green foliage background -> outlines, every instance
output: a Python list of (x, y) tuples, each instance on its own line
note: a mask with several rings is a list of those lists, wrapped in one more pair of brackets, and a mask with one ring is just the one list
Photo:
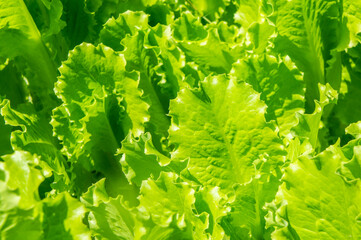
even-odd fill
[(361, 239), (361, 0), (72, 0), (0, 0), (0, 239), (8, 240), (27, 239), (80, 239), (149, 239)]

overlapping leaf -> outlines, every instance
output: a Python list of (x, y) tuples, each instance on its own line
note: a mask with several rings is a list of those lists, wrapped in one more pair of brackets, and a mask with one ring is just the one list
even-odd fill
[(203, 184), (221, 187), (223, 189), (230, 189), (234, 183), (246, 183), (254, 173), (254, 164), (264, 161), (269, 161), (276, 166), (282, 161), (283, 147), (278, 138), (271, 128), (267, 126), (264, 116), (267, 106), (259, 100), (259, 95), (246, 83), (236, 83), (222, 75), (213, 77), (208, 77), (202, 84), (205, 93), (196, 94), (189, 89), (182, 89), (177, 98), (171, 104), (172, 125), (170, 129), (170, 142), (176, 146), (176, 150), (172, 154), (172, 159), (179, 160), (190, 158), (188, 170)]
[[(75, 49), (60, 69), (61, 75), (55, 89), (63, 104), (54, 111), (54, 117), (52, 123), (55, 132), (64, 145), (64, 151), (69, 157), (79, 175), (76, 176), (80, 184), (87, 188), (90, 183), (94, 181), (92, 171), (97, 171), (109, 177), (117, 180), (112, 181), (115, 188), (121, 187), (122, 177), (121, 167), (115, 154), (125, 136), (130, 132), (138, 137), (144, 130), (144, 124), (150, 118), (147, 112), (148, 106), (141, 98), (141, 93), (138, 89), (139, 77), (138, 73), (125, 71), (125, 60), (121, 55), (117, 55), (114, 51), (101, 45), (97, 47), (89, 44), (83, 44)], [(119, 181), (116, 185), (114, 181)]]
[(275, 5), (277, 10), (277, 20), (276, 27), (281, 37), (276, 41), (276, 48), (288, 54), (296, 63), (300, 70), (304, 72), (304, 79), (307, 86), (306, 100), (307, 102), (307, 111), (313, 111), (314, 107), (314, 100), (318, 100), (320, 96), (318, 90), (318, 83), (325, 84), (325, 63), (329, 57), (329, 51), (337, 46), (338, 42), (338, 34), (339, 30), (337, 26), (338, 11), (334, 9), (338, 7), (337, 2), (332, 0), (328, 1), (310, 0), (305, 1), (301, 0), (287, 1), (281, 1), (275, 1)]
[[(271, 235), (275, 238), (302, 239), (333, 239), (359, 238), (361, 233), (361, 226), (358, 220), (361, 212), (359, 202), (360, 194), (360, 190), (359, 180), (352, 184), (348, 184), (336, 173), (341, 163), (345, 158), (340, 148), (336, 145), (329, 148), (313, 159), (306, 157), (299, 158), (299, 160), (291, 164), (285, 171), (284, 182), (280, 188), (276, 198), (278, 203), (284, 205), (275, 213), (279, 220), (276, 226), (276, 231)], [(281, 221), (282, 218), (287, 221)]]

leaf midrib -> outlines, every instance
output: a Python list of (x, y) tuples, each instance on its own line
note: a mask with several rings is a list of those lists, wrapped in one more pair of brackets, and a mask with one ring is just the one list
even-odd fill
[[(238, 164), (236, 164), (238, 159), (234, 152), (233, 150), (232, 152), (232, 146), (227, 137), (222, 126), (224, 126), (219, 118), (219, 114), (217, 114), (217, 109), (214, 108), (214, 104), (211, 103), (211, 105), (212, 115), (213, 115), (221, 134), (229, 156), (231, 161), (231, 167), (235, 169), (234, 173), (240, 173), (238, 174), (232, 174), (235, 181), (235, 183), (242, 183), (241, 173), (242, 173), (241, 169), (240, 169)], [(228, 90), (227, 88), (226, 94), (222, 95), (222, 98), (220, 99), (220, 103), (219, 105), (223, 107), (224, 105), (225, 100), (228, 95), (229, 88)], [(227, 114), (227, 119), (229, 119), (229, 117)], [(230, 84), (230, 80), (228, 84)], [(217, 141), (216, 138), (215, 141)]]

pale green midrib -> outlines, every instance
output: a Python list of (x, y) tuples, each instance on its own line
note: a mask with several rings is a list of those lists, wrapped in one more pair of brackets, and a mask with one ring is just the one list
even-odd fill
[[(15, 0), (18, 4), (21, 12), (25, 18), (29, 29), (31, 38), (35, 41), (36, 47), (40, 52), (43, 58), (41, 59), (31, 58), (31, 53), (29, 57), (28, 55), (30, 65), (33, 62), (41, 72), (37, 74), (39, 78), (42, 82), (42, 84), (34, 84), (38, 87), (45, 83), (46, 92), (44, 98), (52, 91), (53, 84), (56, 80), (57, 73), (57, 69), (53, 61), (50, 57), (48, 52), (41, 38), (41, 35), (38, 29), (23, 0)], [(46, 98), (41, 100), (47, 100)]]
[[(306, 85), (306, 91), (305, 95), (306, 99), (306, 112), (313, 112), (315, 107), (314, 100), (320, 100), (320, 93), (318, 87), (318, 83), (325, 84), (324, 70), (317, 53), (317, 50), (322, 51), (316, 47), (317, 36), (315, 36), (312, 32), (313, 27), (311, 23), (318, 24), (317, 19), (317, 13), (310, 19), (307, 15), (307, 6), (305, 3), (302, 7), (302, 13), (303, 21), (305, 29), (307, 44), (308, 42), (308, 47), (311, 53), (312, 60), (308, 60), (308, 66), (310, 69), (309, 75), (305, 72), (304, 76), (304, 80)], [(316, 31), (320, 26), (316, 25)], [(311, 21), (315, 19), (317, 21)], [(323, 57), (321, 54), (321, 58)]]
[[(221, 131), (222, 136), (226, 145), (230, 158), (231, 158), (232, 166), (235, 170), (236, 174), (232, 175), (235, 176), (236, 183), (244, 183), (242, 180), (243, 171), (239, 168), (239, 164), (236, 163), (241, 159), (236, 156), (232, 150), (232, 148), (231, 144), (225, 134), (224, 130), (225, 129), (219, 126), (223, 126), (225, 125), (220, 125), (219, 114), (213, 114), (213, 112), (217, 112), (215, 108), (214, 110), (214, 106), (211, 102), (212, 106), (212, 113), (215, 117), (218, 126)], [(257, 184), (257, 189), (254, 190), (256, 203), (255, 206), (256, 210), (255, 215), (256, 213), (256, 219), (255, 219), (258, 224), (258, 226), (259, 227), (255, 226), (256, 232), (256, 236), (253, 236), (257, 239), (263, 239), (262, 232), (263, 234), (263, 229), (261, 225), (260, 211), (259, 206), (259, 191), (258, 186)], [(223, 106), (226, 98), (227, 94), (224, 94), (221, 100), (221, 102), (220, 106)]]
[(12, 0), (15, 1), (19, 4), (16, 5), (19, 5), (20, 11), (22, 13), (26, 20), (27, 24), (29, 27), (29, 29), (32, 34), (29, 34), (35, 39), (41, 40), (41, 36), (39, 31), (36, 25), (25, 4), (23, 0)]
[[(237, 163), (238, 158), (237, 158), (232, 150), (232, 147), (224, 131), (224, 128), (221, 126), (224, 126), (224, 124), (221, 124), (219, 118), (218, 119), (219, 115), (217, 113), (216, 109), (214, 109), (214, 104), (211, 103), (212, 107), (211, 106), (212, 114), (214, 117), (222, 135), (222, 137), (226, 146), (228, 154), (229, 154), (231, 160), (232, 166), (235, 170), (236, 173), (240, 173), (238, 174), (233, 174), (233, 179), (236, 180), (236, 183), (243, 183), (242, 180), (241, 176), (243, 172), (242, 172)], [(225, 99), (227, 95), (228, 94), (223, 94), (223, 97), (222, 97), (220, 106), (223, 106), (224, 104)], [(215, 141), (219, 141), (217, 140), (215, 139)], [(227, 118), (228, 120), (228, 115)]]
[[(319, 57), (318, 59), (317, 49), (315, 41), (318, 36), (314, 36), (314, 34), (312, 34), (312, 23), (317, 24), (317, 15), (315, 15), (314, 19), (309, 19), (307, 16), (307, 6), (302, 8), (303, 10), (302, 14), (303, 14), (304, 23), (307, 36), (307, 41), (312, 54), (314, 60), (316, 60), (317, 64), (316, 72), (316, 76), (318, 80), (317, 82), (324, 84), (324, 77), (323, 66), (321, 66), (322, 62), (321, 64)], [(310, 66), (312, 70), (313, 68), (316, 64), (311, 63)], [(316, 26), (317, 29), (320, 26)], [(319, 67), (323, 68), (321, 69), (317, 68)]]

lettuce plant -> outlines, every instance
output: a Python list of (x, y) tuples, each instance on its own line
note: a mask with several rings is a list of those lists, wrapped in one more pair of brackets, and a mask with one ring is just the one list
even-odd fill
[(113, 240), (202, 239), (361, 239), (361, 4), (358, 0), (70, 0), (0, 0), (0, 240), (35, 239)]

